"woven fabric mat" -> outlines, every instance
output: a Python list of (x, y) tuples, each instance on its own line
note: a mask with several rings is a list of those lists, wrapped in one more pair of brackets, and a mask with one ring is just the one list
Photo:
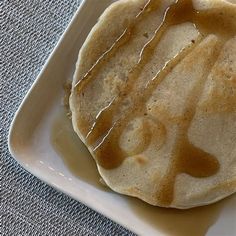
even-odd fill
[(10, 124), (16, 111), (22, 100), (44, 64), (47, 58), (70, 21), (81, 1), (77, 0), (0, 0), (0, 115), (0, 186), (1, 190), (0, 195), (0, 235), (67, 235), (133, 235), (132, 233), (101, 215), (95, 212), (82, 204), (59, 192), (48, 186), (19, 166), (11, 156), (8, 150), (7, 138)]

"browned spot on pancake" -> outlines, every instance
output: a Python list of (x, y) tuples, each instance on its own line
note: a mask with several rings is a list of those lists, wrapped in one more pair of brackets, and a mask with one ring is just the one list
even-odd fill
[(139, 155), (137, 156), (135, 156), (135, 160), (137, 160), (137, 161), (140, 165), (144, 165), (147, 164), (148, 160), (146, 157)]
[(127, 188), (127, 192), (132, 196), (139, 196), (140, 192), (140, 189), (136, 187), (132, 187), (128, 189)]

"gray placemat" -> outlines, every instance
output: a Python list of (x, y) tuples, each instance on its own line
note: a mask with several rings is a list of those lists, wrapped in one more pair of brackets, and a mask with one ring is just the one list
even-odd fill
[(44, 64), (47, 58), (65, 29), (79, 5), (81, 1), (71, 0), (0, 0), (0, 156), (0, 183), (0, 235), (93, 235), (134, 235), (127, 230), (76, 201), (46, 185), (20, 167), (8, 152), (7, 139), (10, 124), (15, 112)]

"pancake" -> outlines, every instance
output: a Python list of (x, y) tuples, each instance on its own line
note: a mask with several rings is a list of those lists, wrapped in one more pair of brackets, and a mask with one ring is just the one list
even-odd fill
[(74, 130), (86, 145), (96, 162), (100, 175), (109, 187), (119, 193), (136, 197), (152, 205), (184, 209), (213, 203), (236, 192), (236, 5), (233, 1), (187, 0), (119, 0), (107, 8), (91, 31), (80, 51), (73, 80), (70, 105)]

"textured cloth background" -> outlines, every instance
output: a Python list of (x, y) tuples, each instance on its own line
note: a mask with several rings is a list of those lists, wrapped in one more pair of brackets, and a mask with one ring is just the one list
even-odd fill
[(0, 186), (1, 190), (0, 195), (0, 235), (68, 235), (134, 235), (117, 224), (116, 224), (85, 206), (60, 193), (43, 183), (20, 167), (10, 155), (7, 146), (7, 138), (9, 127), (15, 112), (20, 104), (23, 98), (43, 66), (47, 58), (65, 29), (79, 5), (81, 1), (71, 0), (0, 0), (0, 153), (1, 157), (0, 162)]

